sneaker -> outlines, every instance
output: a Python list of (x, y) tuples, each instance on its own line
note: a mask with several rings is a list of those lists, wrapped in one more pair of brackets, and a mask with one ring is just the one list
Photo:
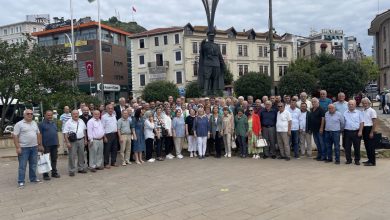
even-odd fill
[(190, 158), (193, 158), (194, 154), (193, 156), (193, 152), (190, 153)]
[(36, 183), (34, 184), (38, 183), (42, 183), (42, 181), (38, 179), (35, 180), (30, 182), (32, 183)]
[(127, 164), (131, 164), (132, 163), (128, 160), (125, 160), (126, 165)]
[(256, 155), (255, 159), (259, 159), (261, 157), (258, 155)]
[(168, 154), (168, 155), (171, 159), (175, 158), (175, 156), (171, 154)]
[(180, 154), (176, 157), (179, 159), (183, 159), (183, 155)]
[(256, 159), (256, 155), (253, 155), (252, 159)]
[(229, 153), (227, 157), (230, 158), (231, 158), (231, 154)]
[(224, 157), (226, 158), (228, 155), (229, 154), (225, 154)]
[(142, 163), (138, 161), (136, 161), (136, 164), (141, 165)]
[(18, 187), (19, 189), (23, 189), (25, 185), (22, 181), (21, 183), (18, 183)]
[(155, 161), (155, 159), (153, 158), (150, 159), (146, 161), (150, 163), (156, 162)]
[(166, 158), (170, 160), (172, 160), (174, 158), (173, 155), (167, 155)]
[(127, 164), (128, 163), (124, 162), (123, 161), (122, 166), (126, 166)]
[(197, 157), (198, 156), (196, 152), (194, 152), (194, 157)]

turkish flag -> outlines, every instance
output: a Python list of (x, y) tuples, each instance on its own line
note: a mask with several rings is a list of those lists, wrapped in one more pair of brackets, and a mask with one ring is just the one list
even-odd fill
[(92, 78), (94, 75), (94, 68), (93, 61), (86, 61), (85, 64), (86, 71), (89, 78)]

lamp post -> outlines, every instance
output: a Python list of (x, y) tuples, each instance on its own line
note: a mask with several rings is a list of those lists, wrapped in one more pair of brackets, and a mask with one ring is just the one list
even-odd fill
[(100, 9), (100, 0), (97, 0), (98, 12), (98, 23), (99, 45), (99, 61), (100, 67), (101, 85), (101, 101), (103, 104), (105, 100), (104, 95), (104, 83), (103, 76), (104, 78), (103, 69), (102, 48), (102, 33), (101, 26)]
[(274, 61), (274, 49), (273, 36), (274, 32), (273, 27), (272, 4), (272, 0), (269, 0), (269, 34), (268, 39), (269, 37), (270, 56), (270, 75), (272, 84), (271, 91), (271, 95), (275, 95), (275, 86)]
[[(71, 25), (71, 35), (70, 39), (69, 38), (69, 37), (66, 33), (65, 36), (70, 40), (70, 42), (71, 46), (71, 50), (72, 64), (74, 70), (78, 69), (77, 68), (75, 60), (75, 52), (74, 35), (74, 31), (73, 14), (73, 7), (72, 0), (69, 1), (70, 7)], [(77, 76), (76, 79), (72, 81), (73, 93), (75, 92), (75, 88), (77, 83)], [(77, 104), (75, 100), (74, 103), (74, 107), (77, 108)], [(77, 75), (78, 77), (78, 74)]]

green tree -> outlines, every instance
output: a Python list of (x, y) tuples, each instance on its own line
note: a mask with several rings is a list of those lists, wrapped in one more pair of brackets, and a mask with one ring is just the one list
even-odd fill
[(172, 96), (176, 99), (179, 95), (178, 87), (174, 83), (167, 81), (157, 81), (147, 84), (142, 93), (142, 98), (147, 102), (159, 100), (157, 101), (167, 101), (168, 97), (168, 96)]
[(193, 81), (189, 83), (188, 83), (185, 88), (185, 96), (188, 98), (196, 98), (201, 96), (201, 92), (199, 88), (198, 83), (197, 81)]
[(288, 73), (284, 76), (281, 79), (279, 85), (279, 90), (281, 94), (290, 95), (296, 95), (303, 91), (309, 94), (313, 94), (312, 93), (317, 87), (317, 79), (312, 75), (308, 73), (302, 72), (291, 72), (293, 73)]
[(345, 62), (334, 62), (327, 64), (320, 68), (319, 83), (321, 89), (325, 89), (330, 95), (335, 96), (340, 92), (344, 92), (347, 96), (351, 96), (363, 90), (366, 83), (368, 79), (368, 74), (360, 64), (353, 61), (347, 61)]
[(69, 62), (65, 61), (66, 54), (64, 50), (56, 47), (52, 47), (48, 48), (35, 45), (31, 48), (29, 48), (27, 41), (21, 44), (11, 44), (1, 41), (0, 44), (0, 100), (3, 104), (0, 125), (0, 136), (6, 124), (5, 123), (6, 114), (10, 107), (10, 105), (13, 101), (29, 103), (38, 103), (46, 101), (52, 95), (63, 92), (72, 94), (73, 92), (70, 86), (70, 82), (75, 79), (76, 73)]
[(291, 63), (287, 70), (287, 73), (306, 73), (311, 75), (315, 77), (318, 77), (317, 65), (315, 61), (314, 63), (314, 60), (301, 58), (298, 58), (298, 59)]
[(371, 81), (375, 81), (378, 79), (379, 75), (379, 68), (377, 64), (375, 64), (372, 58), (373, 57), (366, 57), (365, 59), (364, 57), (360, 63), (364, 70), (367, 72), (368, 76), (368, 80)]
[(230, 68), (227, 67), (224, 71), (224, 84), (227, 85), (231, 85), (233, 82), (234, 77), (230, 69)]
[(119, 20), (115, 15), (107, 20), (103, 20), (102, 23), (112, 27), (117, 28), (130, 33), (138, 33), (146, 31), (147, 30), (143, 27), (137, 24), (138, 23), (133, 21), (129, 22), (123, 22)]
[(265, 95), (270, 95), (271, 88), (272, 84), (270, 77), (256, 72), (249, 72), (249, 73), (242, 76), (234, 83), (234, 90), (237, 96), (242, 96), (246, 97), (250, 95), (255, 97), (255, 99), (260, 98)]

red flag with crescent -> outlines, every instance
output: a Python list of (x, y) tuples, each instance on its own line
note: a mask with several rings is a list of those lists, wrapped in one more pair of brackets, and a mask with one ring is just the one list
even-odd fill
[(86, 71), (89, 78), (92, 78), (94, 75), (94, 68), (93, 61), (86, 61), (85, 64)]

